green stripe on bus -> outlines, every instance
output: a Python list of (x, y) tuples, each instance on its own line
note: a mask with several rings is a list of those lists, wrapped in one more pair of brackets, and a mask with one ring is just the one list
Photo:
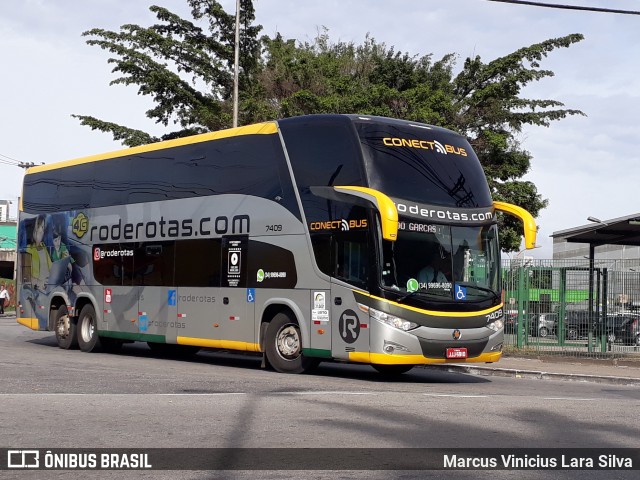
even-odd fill
[(305, 356), (311, 357), (326, 358), (332, 358), (331, 351), (329, 350), (322, 349), (304, 348), (302, 352)]
[(159, 343), (166, 343), (166, 337), (163, 335), (158, 335), (137, 333), (99, 330), (97, 335), (101, 336), (120, 339), (126, 340), (141, 341)]

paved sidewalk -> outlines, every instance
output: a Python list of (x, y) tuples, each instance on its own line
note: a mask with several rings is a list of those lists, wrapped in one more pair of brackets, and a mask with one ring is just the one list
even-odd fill
[(491, 364), (454, 364), (444, 367), (451, 371), (455, 371), (488, 376), (507, 376), (512, 377), (582, 381), (616, 384), (621, 385), (640, 385), (640, 356), (636, 359), (601, 360), (554, 356), (542, 356), (534, 358), (509, 355), (502, 358), (499, 362)]

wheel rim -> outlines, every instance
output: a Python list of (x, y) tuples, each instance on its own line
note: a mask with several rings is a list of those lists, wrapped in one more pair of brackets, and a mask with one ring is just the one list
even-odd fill
[(297, 358), (300, 353), (300, 337), (299, 332), (295, 325), (291, 324), (287, 324), (281, 328), (276, 336), (276, 350), (281, 357), (287, 360), (291, 360)]
[(58, 319), (56, 326), (56, 333), (59, 338), (66, 339), (69, 334), (69, 319), (68, 315), (64, 315)]
[(547, 329), (543, 327), (544, 328), (541, 328), (539, 332), (539, 336), (544, 337), (545, 337), (549, 334), (548, 333)]
[(94, 333), (94, 325), (91, 316), (86, 316), (83, 320), (81, 328), (81, 335), (84, 342), (86, 343), (90, 342), (93, 337)]

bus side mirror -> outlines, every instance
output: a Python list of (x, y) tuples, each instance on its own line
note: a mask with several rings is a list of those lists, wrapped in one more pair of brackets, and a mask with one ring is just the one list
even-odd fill
[(521, 219), (523, 222), (525, 245), (525, 249), (533, 249), (536, 245), (537, 228), (535, 220), (531, 214), (524, 209), (515, 205), (503, 202), (494, 201), (493, 204), (495, 210), (503, 212)]

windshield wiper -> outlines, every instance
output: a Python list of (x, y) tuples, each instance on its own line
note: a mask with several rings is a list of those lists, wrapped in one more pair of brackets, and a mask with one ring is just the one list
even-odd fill
[(396, 302), (401, 303), (405, 300), (419, 293), (423, 296), (430, 296), (428, 295), (439, 297), (451, 297), (451, 292), (447, 290), (435, 291), (427, 291), (415, 290), (417, 291), (410, 292), (397, 299)]
[(416, 291), (410, 292), (404, 295), (398, 299), (396, 301), (399, 303), (401, 303), (408, 298), (412, 297), (413, 296), (418, 293), (417, 289)]
[(489, 288), (471, 284), (457, 283), (456, 285), (462, 286), (468, 288), (473, 288), (481, 292), (483, 292), (490, 293), (495, 299), (499, 298), (497, 293), (493, 290)]

